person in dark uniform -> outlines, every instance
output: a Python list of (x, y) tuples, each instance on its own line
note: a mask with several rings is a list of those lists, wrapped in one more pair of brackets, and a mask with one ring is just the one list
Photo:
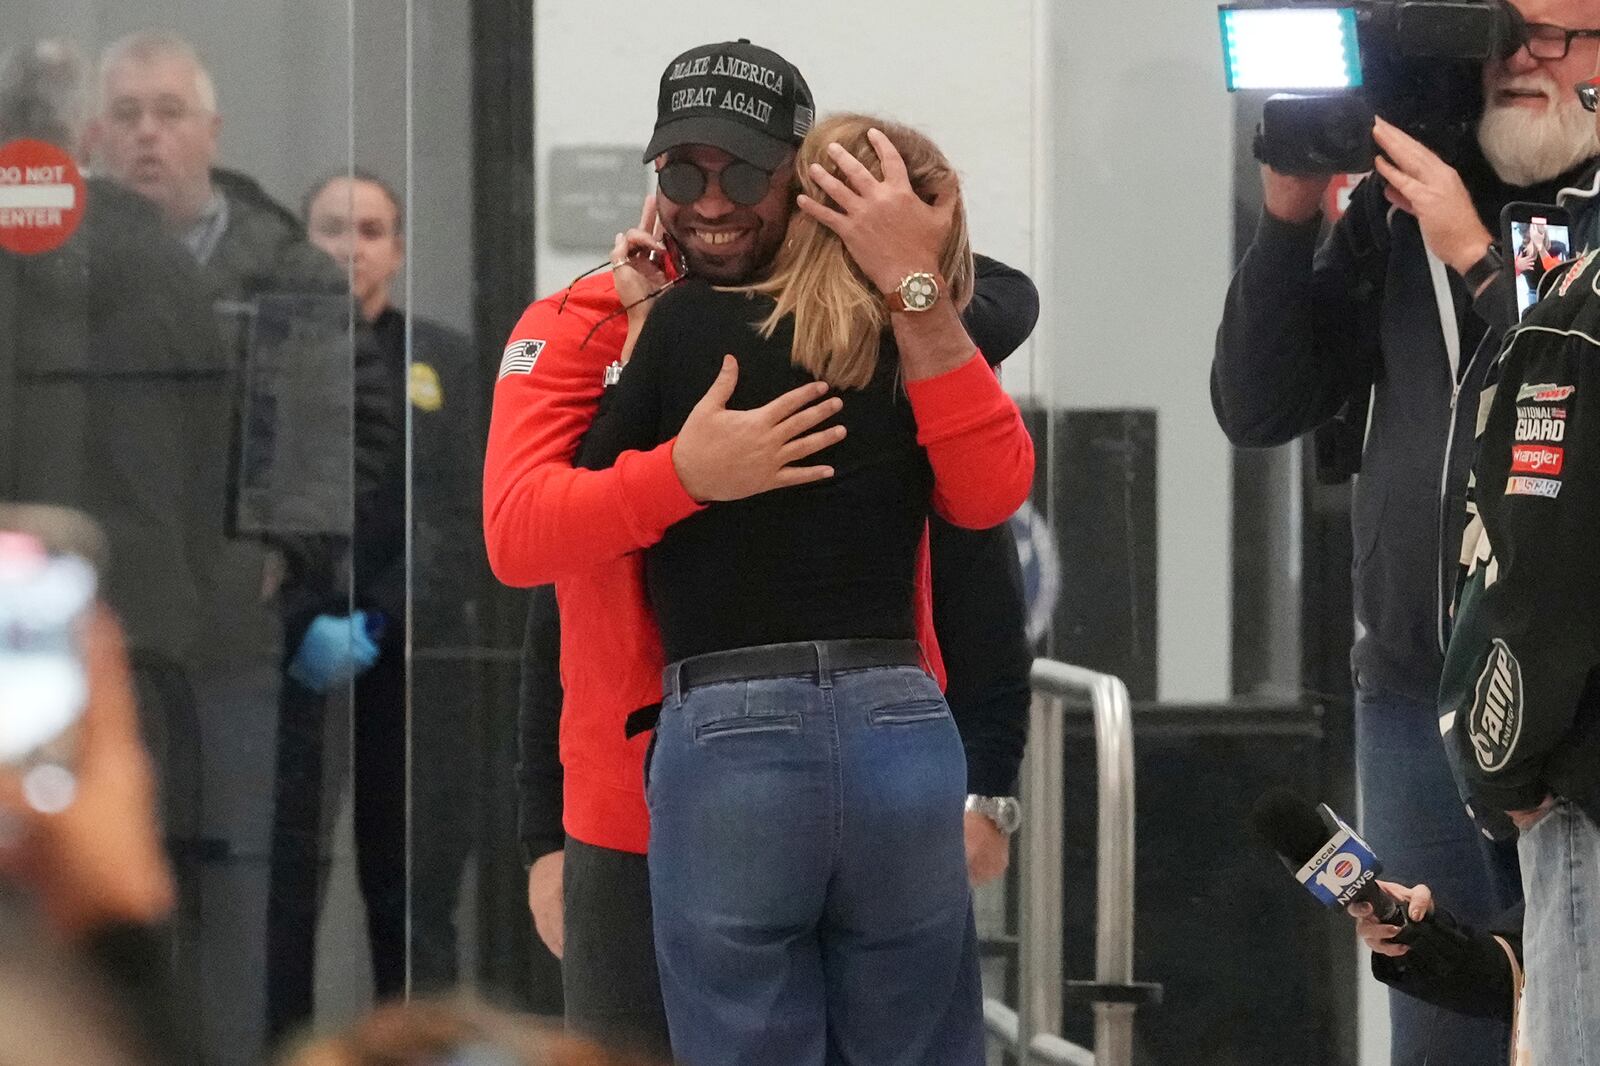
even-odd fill
[[(482, 405), (469, 342), (462, 334), (396, 309), (389, 291), (405, 262), (404, 215), (395, 190), (373, 174), (358, 172), (322, 180), (304, 198), (308, 238), (348, 272), (358, 315), (377, 343), (357, 352), (358, 377), (381, 379), (392, 396), (410, 404), (412, 419), (412, 603), (407, 602), (407, 485), (404, 440), (397, 441), (374, 492), (357, 504), (352, 560), (353, 601), (373, 638), (372, 661), (353, 680), (355, 829), (359, 882), (366, 907), (375, 991), (379, 999), (445, 990), (455, 983), (458, 951), (454, 915), (462, 872), (472, 845), (473, 777), (460, 769), (471, 753), (475, 728), (458, 650), (475, 644), (476, 606), (470, 595), (487, 571), (476, 529)], [(295, 720), (282, 723), (279, 762), (291, 778), (281, 782), (275, 837), (295, 843), (293, 856), (280, 849), (274, 867), (274, 893), (283, 921), (273, 922), (271, 954), (281, 980), (273, 992), (272, 1031), (282, 1033), (309, 1019), (316, 916), (323, 889), (330, 805), (322, 794), (326, 699), (298, 703)], [(407, 774), (407, 732), (416, 750), (428, 752)], [(406, 855), (408, 813), (412, 826), (410, 878)], [(414, 646), (408, 671), (406, 640), (409, 628)]]
[(102, 55), (99, 102), (88, 135), (98, 171), (156, 207), (163, 228), (197, 266), (234, 387), (215, 407), (233, 422), (231, 436), (210, 455), (227, 488), (218, 513), (228, 532), (196, 619), (203, 636), (194, 670), (198, 726), (182, 736), (197, 771), (183, 778), (196, 826), (176, 856), (181, 900), (177, 922), (180, 982), (199, 1004), (208, 1061), (245, 1063), (257, 1059), (265, 1013), (261, 972), (277, 987), (262, 930), (275, 923), (268, 871), (275, 859), (274, 810), (287, 794), (276, 754), (279, 729), (321, 698), (286, 675), (286, 663), (337, 656), (338, 617), (346, 615), (352, 514), (371, 503), (402, 434), (401, 411), (381, 382), (361, 377), (376, 361), (355, 354), (376, 342), (350, 322), (348, 281), (333, 261), (308, 241), (298, 219), (251, 178), (219, 166), (222, 119), (215, 82), (191, 44), (175, 33), (144, 31), (118, 39)]

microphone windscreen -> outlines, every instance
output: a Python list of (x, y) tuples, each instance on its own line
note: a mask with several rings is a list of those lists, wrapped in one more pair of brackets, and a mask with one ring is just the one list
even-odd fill
[(1252, 816), (1255, 829), (1262, 842), (1296, 866), (1301, 866), (1310, 860), (1328, 843), (1330, 835), (1313, 805), (1288, 789), (1276, 789), (1261, 796), (1255, 804)]

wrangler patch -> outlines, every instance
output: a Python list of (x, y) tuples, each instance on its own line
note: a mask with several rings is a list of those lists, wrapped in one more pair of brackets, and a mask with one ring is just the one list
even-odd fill
[(1553, 477), (1561, 474), (1564, 464), (1564, 448), (1536, 445), (1518, 445), (1513, 447), (1511, 471), (1517, 473), (1528, 473)]
[(1467, 731), (1479, 766), (1486, 774), (1504, 770), (1516, 748), (1523, 720), (1523, 685), (1520, 665), (1504, 641), (1496, 638), (1492, 643), (1487, 661), (1475, 687), (1474, 700), (1467, 723)]

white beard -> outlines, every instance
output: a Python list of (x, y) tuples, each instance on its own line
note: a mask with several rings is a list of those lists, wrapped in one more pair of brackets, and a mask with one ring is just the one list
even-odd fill
[(1485, 157), (1501, 180), (1513, 186), (1524, 187), (1550, 180), (1600, 154), (1600, 137), (1596, 128), (1596, 116), (1584, 110), (1572, 95), (1551, 93), (1556, 105), (1539, 114), (1517, 107), (1488, 105), (1478, 127), (1478, 139)]

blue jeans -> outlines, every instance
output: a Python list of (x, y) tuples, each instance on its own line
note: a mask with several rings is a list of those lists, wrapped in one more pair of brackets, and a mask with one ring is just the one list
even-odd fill
[[(1521, 894), (1515, 847), (1489, 841), (1475, 828), (1464, 807), (1439, 735), (1437, 709), (1430, 703), (1386, 692), (1360, 690), (1356, 700), (1356, 758), (1362, 809), (1360, 831), (1384, 865), (1383, 878), (1408, 885), (1428, 883), (1439, 905), (1472, 924), (1483, 925), (1514, 905)], [(1390, 991), (1391, 1066), (1504, 1066), (1509, 1054), (1510, 1026), (1494, 1020), (1468, 1018)]]
[(676, 692), (671, 667), (646, 782), (652, 829), (649, 863), (659, 968), (674, 1054), (688, 1066), (944, 1066), (982, 1066), (984, 1055), (979, 962), (963, 842), (965, 759), (957, 730), (935, 681), (914, 667), (882, 667), (804, 678), (733, 681)]
[(1527, 900), (1524, 928), (1524, 959), (1526, 976), (1521, 1023), (1525, 1045), (1531, 1050), (1533, 1064), (1559, 1063), (1563, 1066), (1600, 1066), (1600, 828), (1575, 806), (1563, 801), (1521, 837), (1518, 843)]

